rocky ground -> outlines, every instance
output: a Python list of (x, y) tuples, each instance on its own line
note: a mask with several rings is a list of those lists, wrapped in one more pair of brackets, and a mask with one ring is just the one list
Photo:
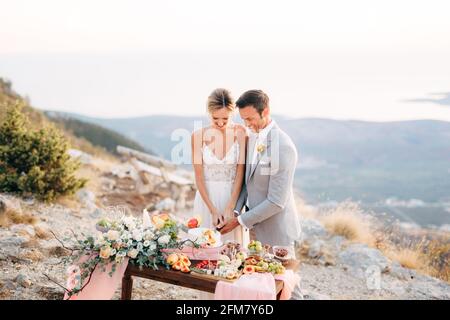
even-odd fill
[[(45, 204), (32, 199), (23, 199), (0, 193), (0, 299), (63, 299), (64, 290), (54, 282), (64, 285), (67, 265), (62, 260), (69, 254), (53, 235), (53, 231), (61, 241), (72, 236), (72, 231), (79, 233), (95, 233), (95, 223), (103, 216), (105, 207), (121, 204), (126, 205), (132, 211), (138, 213), (149, 203), (161, 202), (162, 195), (156, 192), (140, 195), (134, 194), (132, 183), (126, 179), (114, 179), (110, 174), (106, 175), (91, 169), (90, 174), (94, 182), (79, 192), (75, 198), (63, 200), (56, 204)], [(301, 288), (305, 299), (450, 299), (450, 284), (402, 267), (384, 256), (379, 250), (371, 248), (363, 244), (351, 243), (342, 237), (330, 235), (318, 220), (302, 218), (303, 235), (298, 248), (298, 254), (302, 263), (299, 270), (301, 278)], [(134, 279), (133, 299), (198, 299), (199, 291), (179, 287), (143, 279)], [(113, 299), (120, 299), (120, 289), (118, 289)], [(186, 210), (179, 214), (187, 214)]]
[[(301, 286), (306, 299), (450, 299), (450, 286), (446, 283), (401, 267), (397, 264), (391, 262), (378, 251), (361, 244), (351, 244), (341, 237), (329, 235), (317, 220), (305, 219), (303, 223), (303, 242), (300, 249), (302, 256), (302, 264), (300, 268)], [(62, 299), (64, 290), (48, 279), (47, 275), (60, 284), (65, 284), (65, 266), (61, 260), (67, 253), (50, 233), (51, 229), (62, 239), (66, 236), (70, 236), (70, 230), (77, 232), (96, 232), (93, 227), (101, 214), (101, 210), (84, 207), (71, 209), (61, 205), (47, 205), (39, 203), (29, 203), (10, 196), (2, 195), (1, 199), (25, 212), (31, 212), (36, 221), (34, 225), (26, 224), (16, 224), (0, 229), (0, 299)], [(133, 295), (133, 299), (196, 299), (199, 295), (198, 291), (143, 279), (135, 279)], [(119, 288), (114, 298), (118, 299), (120, 295)]]

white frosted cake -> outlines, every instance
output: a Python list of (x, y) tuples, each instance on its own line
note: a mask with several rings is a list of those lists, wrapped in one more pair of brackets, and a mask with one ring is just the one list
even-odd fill
[(199, 244), (204, 247), (209, 248), (214, 248), (222, 246), (221, 235), (218, 231), (212, 229), (206, 228), (192, 228), (194, 229), (189, 229), (188, 232), (189, 239)]

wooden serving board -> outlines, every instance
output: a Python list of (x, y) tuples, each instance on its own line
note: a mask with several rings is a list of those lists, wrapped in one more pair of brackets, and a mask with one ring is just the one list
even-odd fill
[(204, 279), (208, 279), (213, 280), (230, 282), (232, 283), (239, 279), (240, 275), (236, 278), (232, 279), (229, 279), (221, 277), (215, 276), (212, 274), (210, 275), (202, 273), (194, 272), (196, 271), (191, 271), (190, 275), (194, 277), (196, 277)]

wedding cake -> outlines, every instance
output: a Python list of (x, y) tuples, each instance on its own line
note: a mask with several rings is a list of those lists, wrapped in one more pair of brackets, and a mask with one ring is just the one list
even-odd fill
[(217, 231), (212, 229), (206, 228), (194, 228), (188, 230), (189, 239), (195, 242), (201, 246), (201, 247), (208, 248), (216, 248), (222, 246), (221, 234)]

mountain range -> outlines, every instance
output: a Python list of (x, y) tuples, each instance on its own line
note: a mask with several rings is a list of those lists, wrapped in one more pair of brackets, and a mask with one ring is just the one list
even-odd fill
[[(299, 152), (299, 160), (296, 172), (295, 186), (300, 195), (313, 204), (324, 205), (350, 199), (376, 211), (387, 211), (398, 218), (422, 225), (427, 224), (438, 225), (450, 223), (450, 122), (429, 120), (382, 122), (348, 121), (312, 118), (295, 119), (283, 116), (274, 116), (279, 126), (291, 137)], [(196, 125), (205, 124), (209, 120), (204, 117), (189, 117), (166, 115), (160, 115), (130, 118), (94, 118), (76, 114), (51, 112), (53, 116), (70, 117), (86, 122), (93, 123), (118, 132), (167, 159), (171, 159), (171, 153), (180, 142), (180, 137), (189, 138)], [(190, 159), (190, 144), (186, 150), (185, 159)]]

